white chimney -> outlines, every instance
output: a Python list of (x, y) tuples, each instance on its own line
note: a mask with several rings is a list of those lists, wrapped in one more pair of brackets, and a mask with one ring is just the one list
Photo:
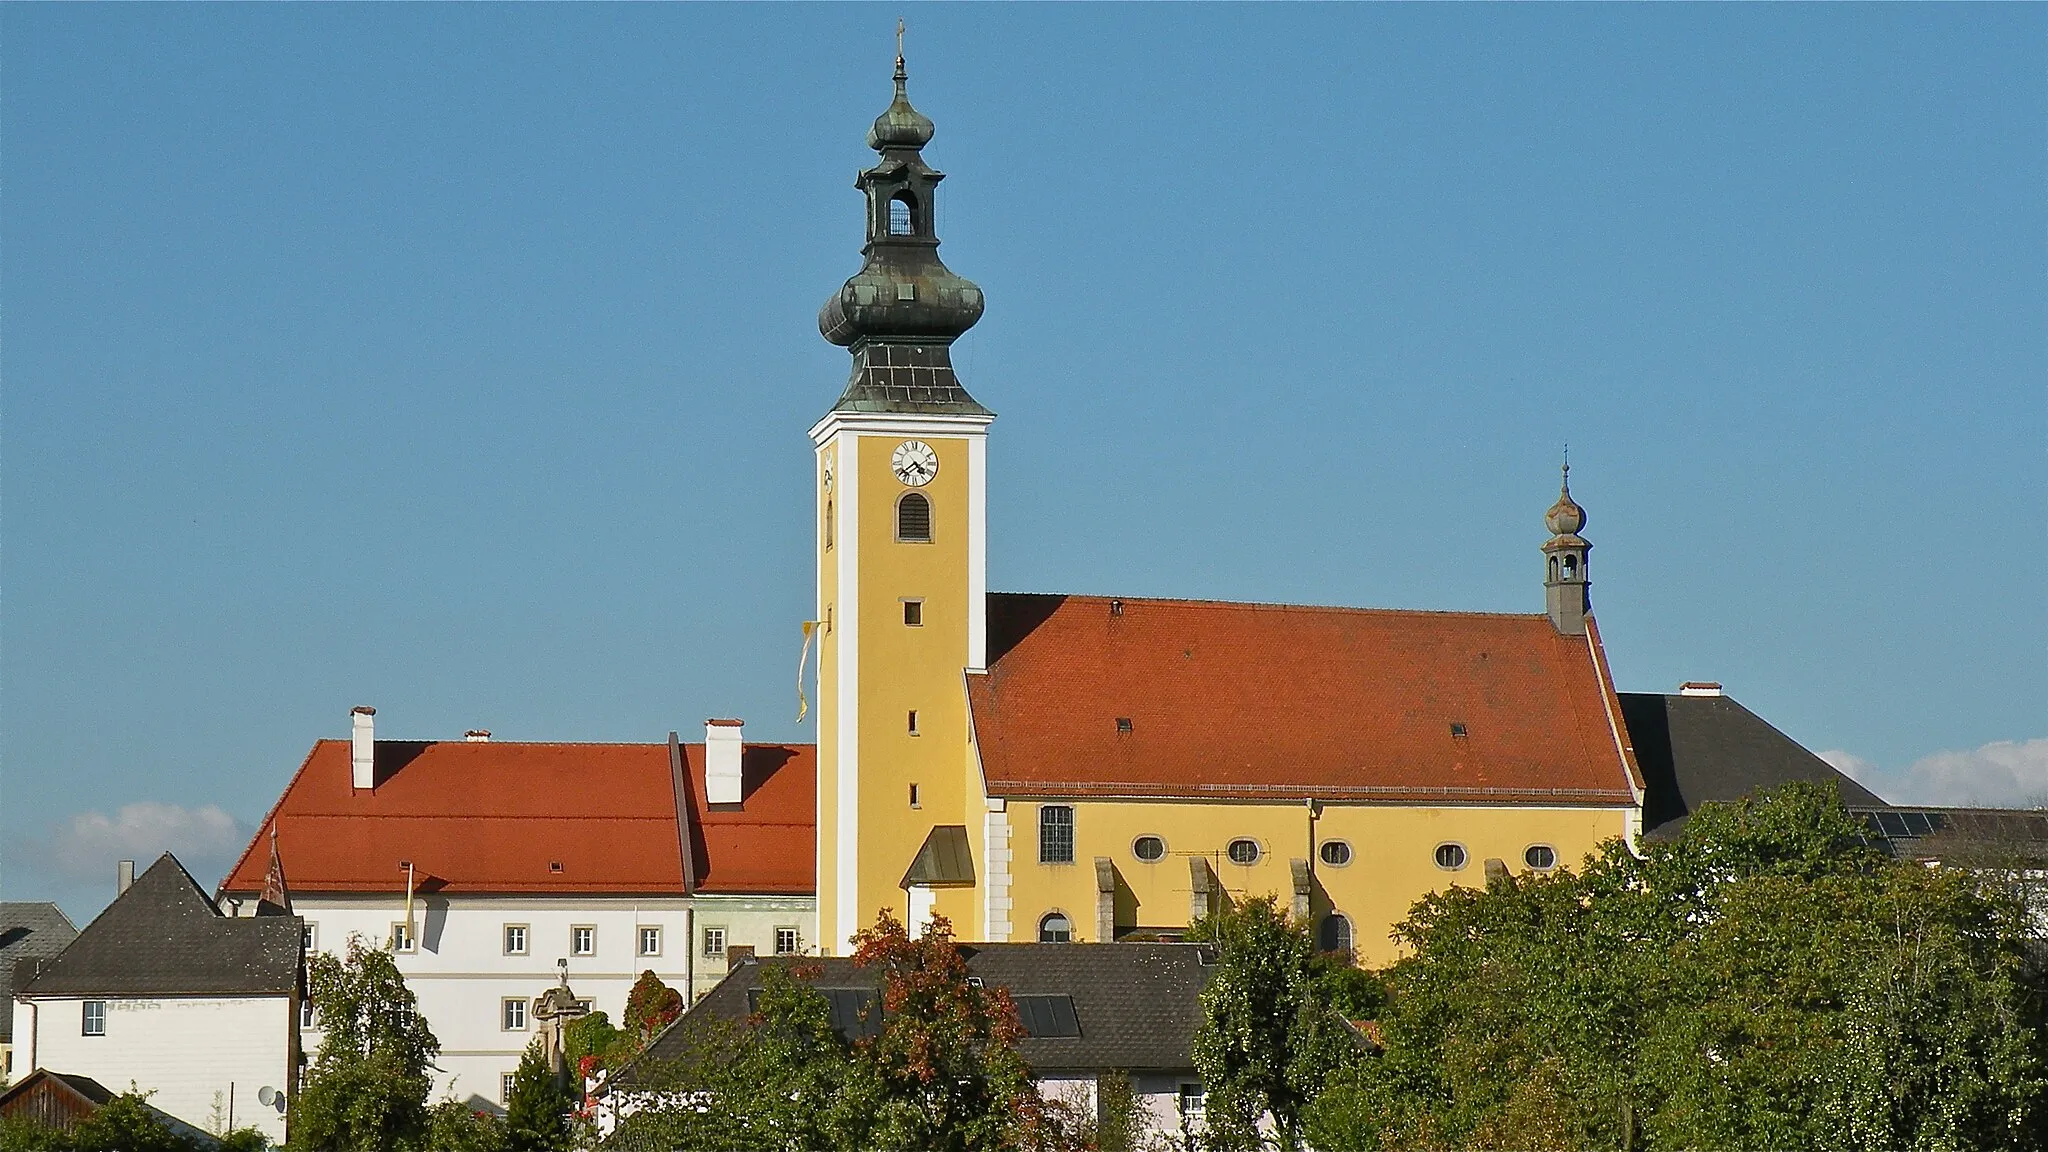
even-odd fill
[(1723, 694), (1722, 685), (1718, 682), (1688, 681), (1680, 685), (1680, 695), (1685, 696), (1710, 697), (1718, 697)]
[(492, 739), (490, 730), (472, 729), (465, 732), (465, 742), (488, 742)]
[(132, 885), (135, 877), (135, 862), (131, 860), (123, 860), (118, 862), (117, 871), (117, 897), (126, 893)]
[(352, 711), (352, 788), (367, 790), (375, 788), (374, 733), (375, 708), (367, 706), (357, 706)]
[(742, 799), (743, 720), (735, 719), (711, 719), (706, 721), (705, 757), (707, 803), (738, 805)]

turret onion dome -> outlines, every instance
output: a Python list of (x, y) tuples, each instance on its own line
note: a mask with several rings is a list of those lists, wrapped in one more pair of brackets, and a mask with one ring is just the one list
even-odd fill
[(1559, 498), (1548, 510), (1545, 517), (1545, 523), (1553, 535), (1564, 536), (1577, 535), (1587, 523), (1586, 512), (1571, 497), (1568, 486), (1569, 464), (1563, 466), (1563, 478)]
[(903, 57), (898, 55), (894, 75), (895, 94), (891, 106), (874, 121), (867, 135), (868, 146), (878, 152), (893, 148), (920, 149), (932, 139), (935, 129), (932, 121), (917, 111), (909, 102), (906, 89), (907, 75)]

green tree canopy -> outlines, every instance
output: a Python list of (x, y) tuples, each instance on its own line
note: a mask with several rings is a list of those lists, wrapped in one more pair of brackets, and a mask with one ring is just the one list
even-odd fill
[(575, 1101), (550, 1072), (543, 1039), (536, 1037), (527, 1047), (516, 1069), (505, 1121), (510, 1152), (567, 1152), (573, 1143), (569, 1115)]
[(1797, 783), (1734, 805), (1704, 805), (1674, 843), (1645, 845), (1640, 858), (1613, 841), (1579, 870), (1495, 879), (1484, 891), (1458, 887), (1420, 901), (1398, 931), (1412, 952), (1385, 973), (1391, 999), (1380, 1018), (1385, 1052), (1340, 1074), (1311, 1111), (1310, 1137), (1320, 1149), (1553, 1147), (1627, 1149), (1994, 1149), (2044, 1146), (2048, 1080), (2043, 1051), (2043, 988), (2026, 974), (2028, 916), (2006, 892), (1967, 873), (1894, 862), (1868, 849), (1831, 788)]
[(1337, 996), (1371, 1002), (1373, 991), (1318, 956), (1307, 927), (1290, 921), (1271, 896), (1257, 897), (1206, 918), (1189, 934), (1217, 947), (1217, 973), (1200, 995), (1203, 1018), (1194, 1043), (1194, 1061), (1203, 1078), (1207, 1145), (1216, 1149), (1252, 1149), (1262, 1146), (1261, 1119), (1270, 1114), (1274, 1141), (1287, 1150), (1300, 1147), (1302, 1116), (1332, 1073), (1357, 1054), (1358, 1039), (1332, 1005)]
[(309, 984), (323, 1040), (290, 1116), (290, 1147), (321, 1152), (378, 1152), (419, 1146), (429, 1133), (430, 1067), (441, 1049), (390, 954), (351, 935), (344, 958), (321, 952), (309, 960)]

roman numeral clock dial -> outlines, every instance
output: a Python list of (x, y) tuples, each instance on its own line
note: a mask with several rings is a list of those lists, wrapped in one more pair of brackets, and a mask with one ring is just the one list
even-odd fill
[(891, 464), (895, 476), (904, 484), (913, 487), (921, 487), (936, 477), (939, 465), (937, 454), (931, 446), (919, 440), (909, 440), (898, 446), (892, 455)]

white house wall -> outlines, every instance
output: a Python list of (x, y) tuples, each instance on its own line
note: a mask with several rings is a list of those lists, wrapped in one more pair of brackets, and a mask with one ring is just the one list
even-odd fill
[[(777, 928), (795, 926), (808, 950), (817, 933), (814, 897), (700, 895), (692, 898), (430, 896), (416, 896), (417, 949), (395, 958), (442, 1049), (434, 1094), (502, 1105), (502, 1077), (512, 1072), (535, 1032), (530, 1018), (524, 1029), (504, 1029), (503, 1000), (513, 997), (529, 1002), (558, 981), (557, 959), (568, 958), (571, 988), (619, 1024), (631, 986), (642, 971), (651, 969), (666, 983), (702, 994), (726, 975), (725, 960), (703, 956), (703, 926), (725, 927), (727, 947), (752, 945), (760, 955), (773, 955)], [(294, 896), (294, 909), (313, 929), (313, 950), (342, 954), (352, 933), (380, 946), (404, 915), (403, 896)], [(640, 956), (637, 938), (641, 927), (660, 927), (663, 940), (659, 956)], [(523, 956), (504, 953), (505, 926), (526, 925), (528, 949)], [(586, 956), (572, 955), (572, 927), (593, 926), (595, 952)], [(317, 1015), (302, 1041), (309, 1058), (318, 1053)]]
[(256, 1126), (276, 1144), (285, 1140), (285, 1119), (277, 1109), (259, 1104), (261, 1088), (286, 1089), (289, 1061), (291, 1001), (285, 996), (241, 998), (98, 998), (106, 1004), (104, 1036), (82, 1035), (84, 998), (43, 999), (15, 1005), (17, 1050), (30, 1047), (21, 1028), (33, 1019), (36, 1066), (90, 1077), (113, 1091), (125, 1091), (131, 1083), (151, 1095), (150, 1104), (202, 1130), (213, 1130), (216, 1104), (225, 1123), (232, 1097), (232, 1126)]

